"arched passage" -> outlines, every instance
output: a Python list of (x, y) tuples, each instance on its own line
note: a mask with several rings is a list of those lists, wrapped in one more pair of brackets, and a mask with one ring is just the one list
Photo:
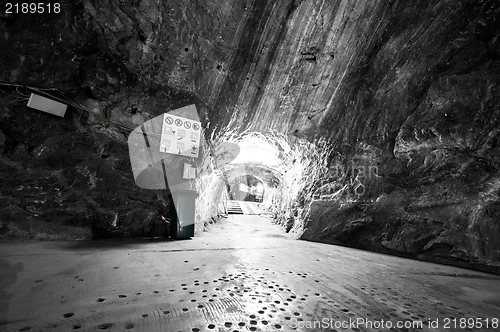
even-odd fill
[[(294, 229), (299, 235), (303, 228), (303, 218), (314, 192), (312, 189), (320, 186), (321, 180), (328, 171), (327, 163), (331, 150), (323, 141), (312, 143), (295, 137), (291, 137), (275, 132), (249, 132), (237, 134), (228, 130), (213, 141), (215, 145), (230, 142), (236, 144), (240, 147), (240, 153), (234, 160), (217, 169), (206, 168), (205, 172), (200, 176), (200, 183), (212, 183), (201, 187), (198, 222), (204, 223), (207, 217), (211, 218), (215, 214), (220, 213), (225, 200), (232, 198), (232, 193), (228, 191), (237, 183), (242, 183), (241, 178), (253, 178), (262, 183), (263, 189), (262, 206), (270, 212), (278, 223), (286, 227), (287, 231)], [(236, 198), (241, 199), (245, 195), (240, 195)], [(206, 198), (212, 197), (212, 203)]]
[(230, 195), (229, 194), (230, 199), (234, 200), (238, 200), (256, 202), (261, 202), (264, 192), (264, 183), (256, 177), (252, 175), (246, 174), (241, 176), (237, 177), (230, 183), (228, 188)]

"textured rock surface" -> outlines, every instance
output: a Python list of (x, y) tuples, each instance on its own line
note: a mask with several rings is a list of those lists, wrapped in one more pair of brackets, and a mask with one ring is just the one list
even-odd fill
[[(150, 235), (155, 222), (157, 235), (164, 231), (165, 224), (160, 215), (167, 213), (164, 194), (153, 191), (142, 190), (135, 186), (131, 172), (127, 148), (124, 143), (99, 132), (79, 131), (73, 126), (57, 119), (47, 120), (45, 114), (29, 113), (16, 120), (16, 114), (4, 108), (3, 120), (9, 124), (7, 145), (0, 163), (2, 175), (0, 182), (2, 188), (0, 214), (2, 225), (1, 235), (10, 237), (51, 238), (85, 238), (105, 236), (111, 234)], [(74, 226), (73, 230), (64, 226)]]
[[(377, 167), (377, 175), (363, 177), (353, 171), (338, 179), (332, 171), (323, 202), (301, 202), (305, 214), (295, 222), (304, 224), (306, 239), (331, 241), (373, 249), (457, 259), (466, 263), (500, 265), (499, 224), (500, 163), (498, 141), (500, 54), (499, 1), (322, 1), (310, 0), (260, 1), (154, 1), (96, 0), (67, 3), (59, 15), (2, 15), (0, 24), (4, 33), (1, 37), (0, 79), (59, 89), (98, 114), (131, 128), (169, 109), (196, 103), (205, 127), (220, 129), (231, 122), (232, 128), (262, 131), (277, 130), (291, 136), (313, 139), (327, 137), (338, 155), (330, 165)], [(2, 94), (0, 132), (3, 234), (11, 219), (58, 220), (59, 224), (87, 227), (94, 219), (124, 225), (126, 232), (137, 233), (148, 221), (160, 219), (155, 194), (140, 191), (133, 186), (124, 143), (127, 133), (74, 110), (64, 119), (56, 119), (27, 109), (13, 97)], [(15, 90), (3, 89), (13, 95)]]

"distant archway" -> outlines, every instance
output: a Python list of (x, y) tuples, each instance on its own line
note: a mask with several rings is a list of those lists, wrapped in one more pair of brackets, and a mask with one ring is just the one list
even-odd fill
[(264, 183), (255, 176), (251, 174), (247, 174), (236, 177), (229, 185), (229, 198), (233, 200), (249, 201), (254, 202), (262, 202), (264, 193)]

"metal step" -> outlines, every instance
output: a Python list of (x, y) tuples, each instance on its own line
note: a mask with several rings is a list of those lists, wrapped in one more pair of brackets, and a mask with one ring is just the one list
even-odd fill
[(242, 208), (241, 210), (240, 204), (236, 201), (227, 201), (227, 208), (228, 214), (244, 214)]

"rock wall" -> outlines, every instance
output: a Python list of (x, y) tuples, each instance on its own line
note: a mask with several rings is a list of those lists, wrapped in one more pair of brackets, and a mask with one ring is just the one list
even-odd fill
[[(145, 236), (165, 234), (167, 228), (164, 218), (168, 218), (167, 193), (143, 190), (134, 185), (126, 142), (129, 131), (114, 126), (74, 107), (69, 107), (66, 117), (60, 118), (27, 108), (25, 98), (30, 90), (3, 85), (1, 95), (0, 147), (2, 154), (0, 160), (0, 237), (13, 237), (49, 239), (61, 238), (84, 239), (106, 236)], [(157, 69), (152, 62), (157, 55), (146, 47), (152, 32), (149, 14), (161, 19), (155, 7), (132, 6), (129, 17), (119, 10), (119, 2), (67, 2), (59, 14), (42, 15), (34, 14), (2, 15), (0, 23), (4, 32), (0, 38), (0, 46), (4, 50), (0, 62), (1, 80), (43, 88), (45, 92), (61, 97), (60, 92), (98, 114), (125, 127), (133, 128), (170, 108), (175, 108), (199, 101), (187, 91), (182, 91), (164, 84), (159, 89), (156, 81)], [(114, 39), (122, 36), (120, 44)], [(121, 32), (113, 24), (123, 28)]]
[[(351, 61), (358, 61), (356, 66), (348, 66), (343, 82), (332, 95), (330, 112), (324, 113), (318, 128), (330, 129), (329, 135), (342, 156), (332, 162), (332, 190), (317, 192), (324, 195), (322, 202), (313, 202), (305, 221), (304, 239), (318, 240), (460, 264), (481, 266), (498, 270), (500, 266), (500, 249), (497, 239), (500, 234), (499, 213), (499, 153), (498, 138), (500, 91), (500, 33), (494, 26), (498, 23), (499, 5), (493, 2), (440, 2), (435, 3), (421, 2), (403, 3), (394, 2), (388, 11), (384, 11), (371, 30), (378, 40), (364, 52), (354, 54)], [(376, 168), (376, 175), (365, 174), (370, 167)], [(339, 177), (339, 168), (346, 173)]]
[(1, 179), (0, 212), (1, 227), (0, 232), (1, 237), (48, 239), (87, 239), (105, 236), (115, 236), (132, 235), (139, 236), (160, 235), (166, 231), (166, 224), (161, 216), (168, 216), (167, 198), (163, 192), (141, 190), (134, 184), (127, 147), (124, 143), (96, 130), (79, 130), (69, 121), (65, 122), (54, 118), (46, 119), (46, 115), (27, 111), (14, 106), (2, 110), (2, 125), (7, 137), (0, 162)]

